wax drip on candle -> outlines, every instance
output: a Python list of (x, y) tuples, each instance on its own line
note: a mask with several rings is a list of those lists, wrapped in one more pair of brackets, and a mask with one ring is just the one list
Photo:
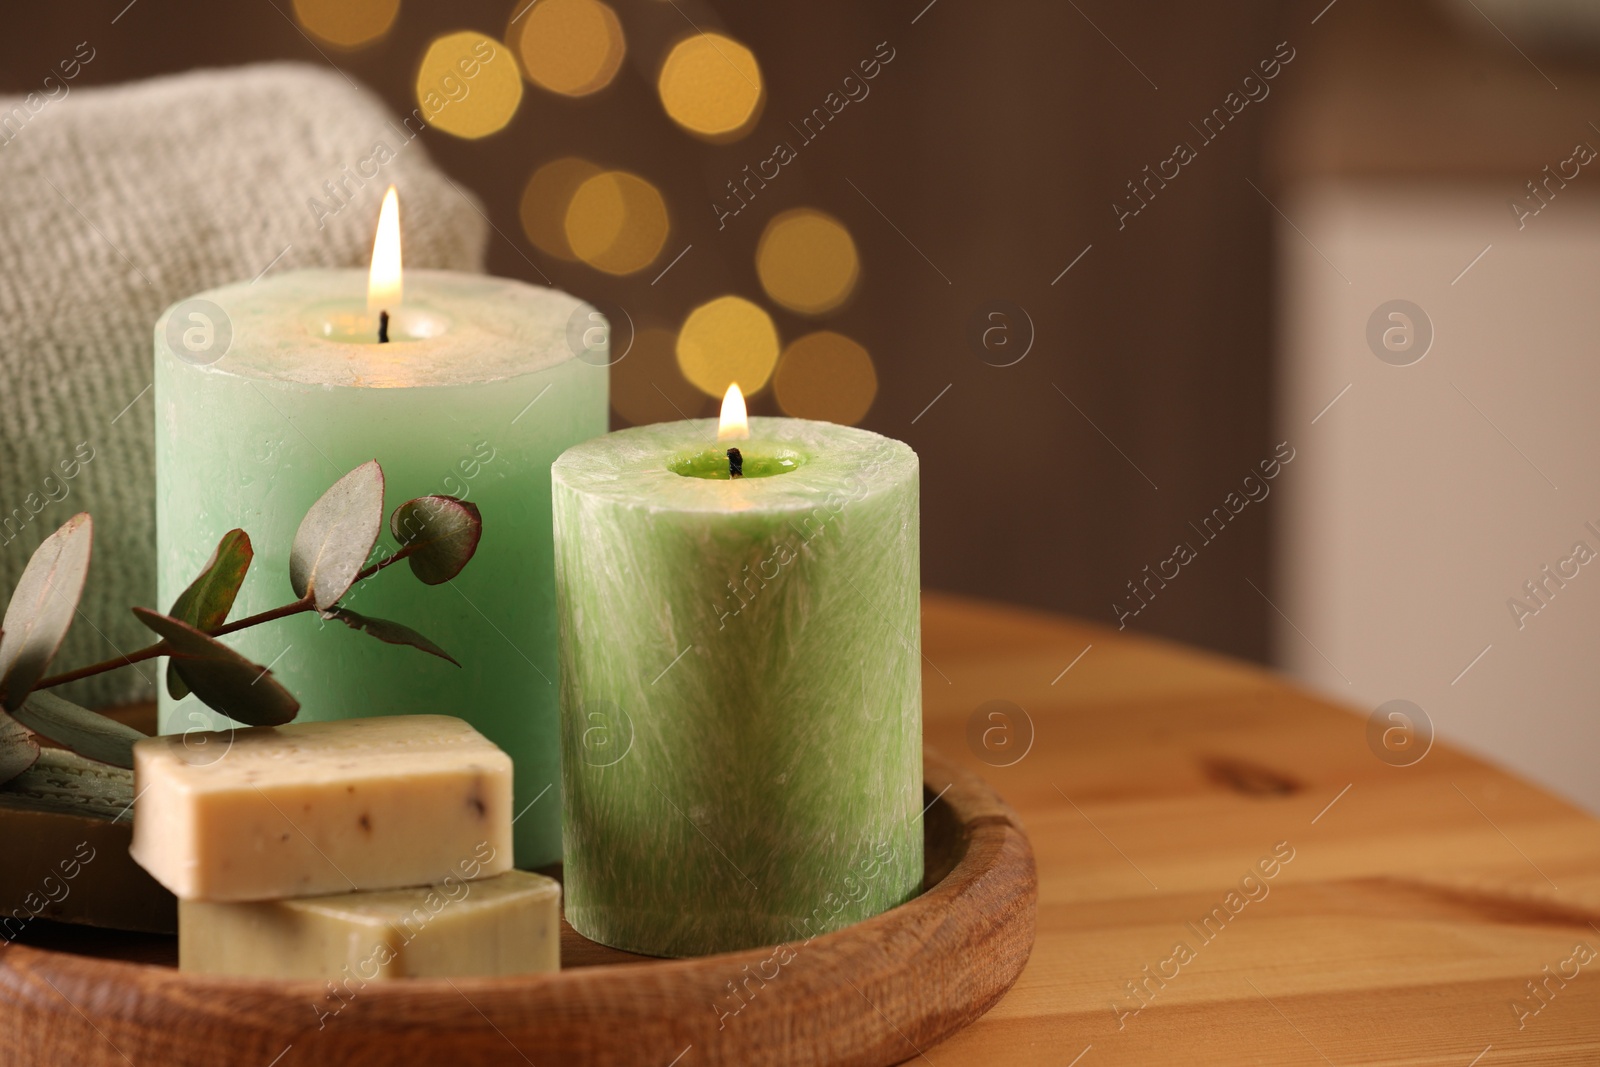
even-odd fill
[(731, 479), (743, 478), (743, 457), (739, 449), (731, 446), (726, 453), (728, 460), (729, 475)]

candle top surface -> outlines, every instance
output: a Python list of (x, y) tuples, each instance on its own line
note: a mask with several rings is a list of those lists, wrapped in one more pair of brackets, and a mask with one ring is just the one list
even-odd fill
[[(459, 272), (409, 269), (405, 275), (404, 304), (391, 311), (390, 343), (380, 344), (367, 309), (367, 270), (351, 268), (296, 270), (209, 290), (167, 308), (155, 326), (157, 352), (190, 362), (203, 372), (257, 380), (329, 387), (421, 387), (463, 385), (504, 380), (547, 369), (579, 357), (594, 334), (593, 308), (567, 293), (508, 279)], [(201, 359), (191, 358), (171, 342), (190, 324), (225, 336)], [(206, 303), (222, 310), (220, 321)], [(603, 350), (595, 364), (606, 363)], [(180, 319), (168, 328), (175, 311)]]
[[(907, 444), (869, 431), (825, 422), (788, 418), (752, 417), (748, 440), (717, 441), (717, 419), (700, 419), (640, 426), (618, 431), (574, 446), (559, 457), (552, 469), (553, 481), (581, 493), (648, 510), (692, 512), (809, 511), (826, 498), (860, 499), (918, 478), (918, 458)], [(730, 446), (739, 449), (744, 477), (709, 473)]]

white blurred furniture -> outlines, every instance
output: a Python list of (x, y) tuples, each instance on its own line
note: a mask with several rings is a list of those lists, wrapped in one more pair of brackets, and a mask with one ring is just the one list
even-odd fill
[[(1600, 146), (1587, 109), (1600, 85), (1595, 68), (1511, 44), (1494, 32), (1466, 35), (1426, 5), (1346, 0), (1307, 31), (1305, 78), (1280, 112), (1268, 190), (1278, 210), (1278, 435), (1298, 450), (1275, 492), (1277, 663), (1299, 678), (1368, 712), (1392, 698), (1419, 704), (1444, 740), (1480, 753), (1600, 812), (1600, 348), (1600, 160), (1574, 165), (1574, 145)], [(1369, 317), (1393, 299), (1418, 304), (1433, 327), (1431, 350), (1408, 367), (1379, 359), (1368, 340)], [(1585, 566), (1573, 557), (1578, 541), (1598, 556)], [(1531, 216), (1530, 180), (1547, 202)]]
[[(1300, 229), (1280, 228), (1282, 377), (1277, 425), (1299, 453), (1280, 484), (1278, 606), (1285, 616), (1277, 645), (1281, 665), (1318, 688), (1371, 709), (1394, 697), (1413, 700), (1442, 735), (1600, 811), (1600, 424), (1600, 199), (1568, 188), (1520, 232), (1507, 206), (1505, 185), (1345, 182), (1302, 185), (1280, 204)], [(1375, 308), (1398, 297), (1419, 305), (1433, 325), (1432, 350), (1410, 367), (1383, 363), (1367, 345), (1367, 323)], [(1587, 566), (1572, 557), (1579, 541), (1596, 554)]]

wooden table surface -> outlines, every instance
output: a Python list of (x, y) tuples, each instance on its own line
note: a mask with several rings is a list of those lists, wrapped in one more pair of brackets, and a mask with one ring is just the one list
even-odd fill
[[(1498, 1065), (1600, 1063), (1600, 822), (1527, 782), (1437, 742), (1414, 766), (1393, 767), (1368, 746), (1366, 712), (1326, 703), (1259, 669), (1175, 645), (1022, 610), (931, 594), (923, 599), (926, 739), (952, 760), (980, 772), (1020, 814), (1036, 851), (1039, 880), (1038, 936), (1031, 958), (1015, 987), (983, 1019), (939, 1046), (906, 1052), (918, 1063), (1100, 1067), (1113, 1064)], [(969, 719), (994, 699), (1020, 705), (1033, 727), (1032, 747), (1010, 767), (1028, 730), (1016, 714), (1012, 747), (986, 712), (969, 746)]]

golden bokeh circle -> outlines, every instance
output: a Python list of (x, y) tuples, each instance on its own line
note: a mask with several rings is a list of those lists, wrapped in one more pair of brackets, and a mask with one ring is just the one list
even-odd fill
[(834, 331), (818, 331), (795, 339), (784, 351), (774, 379), (774, 393), (780, 407), (786, 415), (850, 425), (857, 423), (865, 416), (875, 399), (878, 383), (871, 356), (862, 345)]
[(757, 271), (765, 291), (774, 301), (793, 311), (816, 315), (836, 308), (851, 295), (859, 275), (859, 259), (856, 246), (847, 228), (839, 220), (808, 207), (783, 212), (770, 220), (762, 234), (756, 255)]
[(708, 413), (712, 407), (711, 398), (685, 380), (677, 365), (675, 351), (677, 334), (672, 330), (659, 327), (646, 327), (638, 331), (628, 355), (610, 368), (610, 401), (614, 411), (633, 425), (695, 418)]
[(754, 124), (765, 95), (760, 68), (752, 51), (737, 41), (718, 33), (699, 33), (683, 39), (674, 45), (663, 62), (658, 79), (658, 94), (668, 115), (689, 132), (714, 141), (736, 140)]
[(443, 131), (467, 139), (483, 138), (504, 128), (516, 112), (523, 94), (523, 82), (510, 49), (486, 35), (475, 31), (462, 31), (440, 36), (430, 44), (420, 64), (416, 81), (416, 95), (424, 120)]
[(566, 237), (565, 224), (567, 210), (573, 196), (586, 180), (600, 173), (602, 168), (581, 157), (563, 157), (547, 163), (536, 170), (525, 186), (519, 207), (519, 215), (524, 232), (535, 247), (548, 254), (570, 261), (578, 259)]
[(292, 0), (296, 19), (305, 30), (323, 41), (341, 48), (356, 48), (373, 42), (389, 30), (398, 14), (399, 0)]
[(528, 78), (546, 90), (573, 97), (588, 95), (607, 86), (613, 80), (625, 56), (626, 44), (621, 24), (613, 8), (597, 0), (538, 0), (513, 22), (507, 39), (512, 42)]
[(664, 199), (654, 185), (629, 171), (603, 171), (584, 180), (572, 194), (564, 216), (564, 234), (574, 255), (586, 263), (608, 273), (622, 275), (639, 271), (655, 260), (665, 242), (670, 226)]
[(729, 295), (716, 298), (692, 310), (678, 335), (676, 350), (679, 368), (688, 380), (708, 395), (721, 398), (730, 383), (737, 383), (745, 394), (754, 394), (765, 386), (778, 360), (779, 342), (776, 328), (769, 313), (745, 298)]

